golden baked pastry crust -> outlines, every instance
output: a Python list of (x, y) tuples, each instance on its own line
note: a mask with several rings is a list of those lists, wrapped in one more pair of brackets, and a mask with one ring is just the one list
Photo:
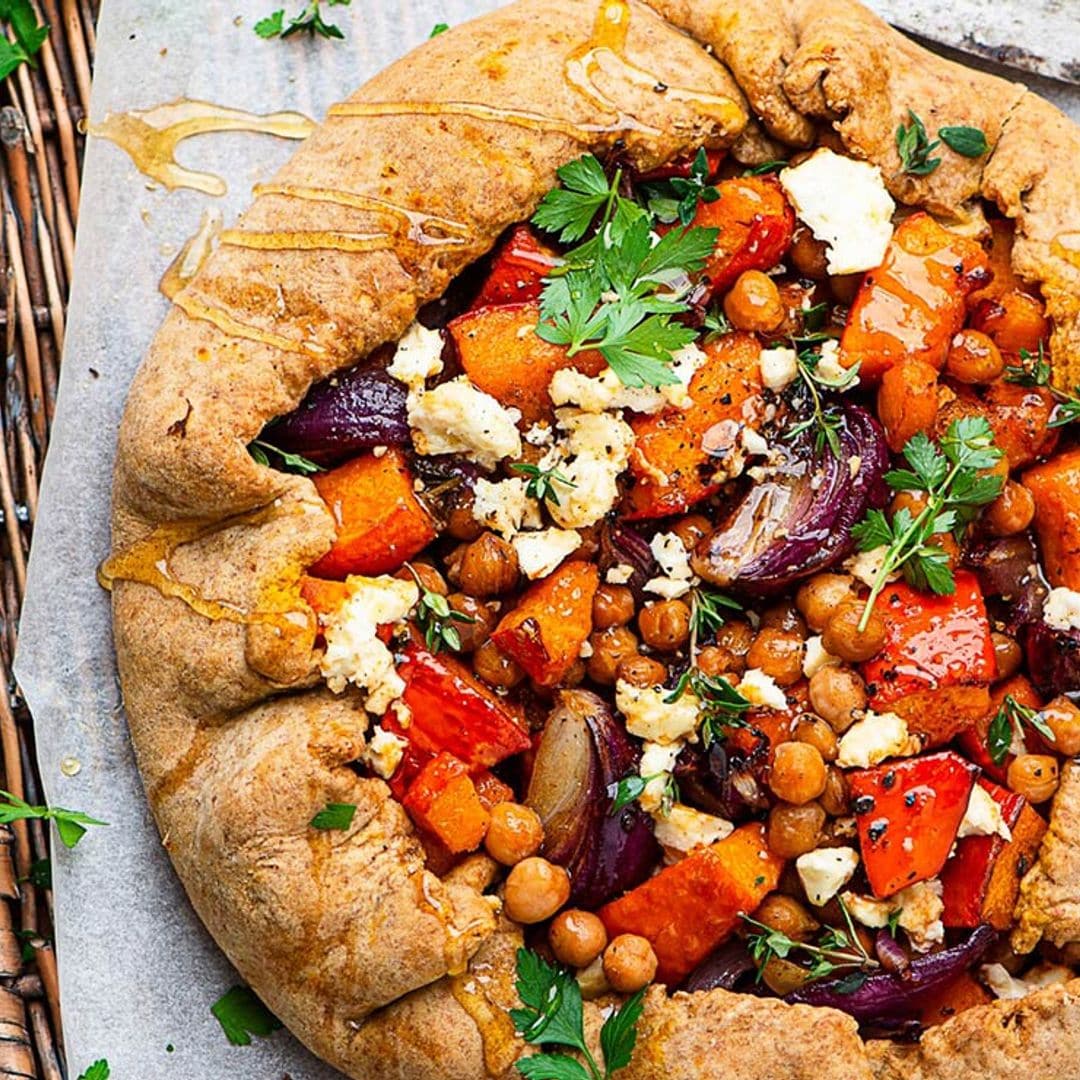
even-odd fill
[[(909, 106), (930, 119), (981, 126), (996, 149), (987, 161), (948, 157), (930, 178), (890, 180), (899, 200), (963, 220), (980, 194), (1017, 219), (1016, 269), (1042, 287), (1055, 319), (1054, 360), (1074, 380), (1080, 363), (1080, 272), (1052, 248), (1059, 233), (1080, 229), (1080, 171), (1053, 165), (1080, 159), (1080, 132), (1052, 107), (1013, 84), (952, 65), (914, 46), (851, 0), (668, 0), (632, 1), (626, 51), (598, 53), (587, 95), (566, 80), (565, 57), (592, 39), (597, 0), (520, 0), (517, 4), (440, 36), (375, 77), (305, 143), (239, 222), (246, 245), (222, 245), (178, 298), (132, 385), (119, 436), (113, 512), (115, 642), (129, 722), (146, 790), (166, 847), (199, 915), (246, 980), (312, 1050), (355, 1079), (508, 1076), (522, 1048), (508, 1024), (516, 928), (499, 920), (488, 897), (493, 867), (478, 856), (441, 881), (428, 872), (408, 819), (380, 780), (360, 778), (346, 766), (362, 749), (367, 717), (356, 701), (320, 690), (313, 620), (296, 591), (300, 572), (329, 548), (335, 527), (310, 481), (257, 466), (245, 449), (269, 419), (293, 410), (312, 383), (401, 335), (421, 303), (436, 297), (511, 224), (528, 217), (564, 161), (624, 138), (630, 158), (646, 167), (700, 146), (768, 147), (749, 115), (756, 112), (770, 137), (798, 147), (837, 133), (849, 151), (896, 173), (893, 131)], [(918, 1050), (863, 1046), (853, 1020), (841, 1013), (716, 991), (688, 996), (651, 990), (628, 1080), (726, 1078), (871, 1080), (903, 1061), (907, 1076), (946, 1077), (948, 1053), (1017, 1012), (1027, 1029), (1051, 1031), (1059, 1061), (1080, 1061), (1080, 1024), (1062, 1021), (1076, 1008), (1076, 984), (1037, 992), (1020, 1005), (978, 1007), (935, 1030)], [(264, 249), (251, 237), (280, 230), (382, 234), (382, 250)], [(350, 830), (315, 833), (307, 823), (330, 800), (358, 805)], [(1036, 1077), (1034, 1058), (1045, 1038), (1010, 1041), (1010, 1075)], [(155, 576), (154, 563), (169, 552), (170, 580)], [(440, 178), (438, 162), (453, 160), (453, 174)]]

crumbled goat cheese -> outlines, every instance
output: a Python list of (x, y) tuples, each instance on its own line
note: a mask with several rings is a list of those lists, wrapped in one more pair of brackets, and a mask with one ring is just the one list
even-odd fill
[(393, 360), (387, 369), (387, 373), (413, 390), (422, 389), (426, 379), (441, 373), (444, 367), (441, 357), (443, 347), (443, 338), (440, 331), (427, 329), (414, 320), (399, 342)]
[(685, 595), (694, 584), (695, 579), (690, 566), (689, 555), (677, 534), (666, 532), (656, 534), (649, 545), (654, 557), (663, 572), (663, 576), (656, 576), (645, 583), (644, 590), (661, 596), (667, 599), (674, 599)]
[(774, 391), (781, 391), (798, 377), (798, 364), (796, 350), (786, 347), (762, 349), (760, 356), (760, 367), (762, 382), (765, 387)]
[(376, 578), (353, 576), (348, 579), (351, 592), (325, 630), (326, 647), (321, 663), (321, 672), (332, 692), (341, 693), (350, 682), (366, 692), (364, 706), (371, 714), (382, 715), (403, 692), (406, 686), (395, 670), (393, 652), (376, 636), (379, 625), (398, 623), (407, 616), (419, 599), (419, 589), (414, 581), (397, 579), (384, 575)]
[(614, 505), (619, 496), (618, 477), (626, 469), (635, 434), (628, 424), (609, 413), (590, 414), (576, 409), (559, 409), (556, 414), (558, 426), (567, 436), (542, 458), (541, 467), (559, 469), (572, 486), (560, 485), (558, 504), (549, 503), (548, 510), (557, 524), (566, 529), (587, 527), (602, 519)]
[(1013, 977), (1001, 963), (980, 966), (980, 977), (998, 1000), (1018, 1000), (1039, 989), (1068, 982), (1073, 978), (1073, 972), (1067, 967), (1062, 965), (1048, 964), (1037, 965), (1020, 977)]
[(787, 708), (787, 699), (782, 689), (778, 686), (773, 678), (757, 668), (745, 672), (736, 690), (754, 706), (783, 710)]
[(621, 563), (609, 568), (605, 575), (605, 581), (610, 584), (625, 584), (630, 581), (634, 574), (634, 568), (628, 564)]
[(881, 899), (845, 892), (841, 898), (853, 919), (872, 929), (884, 928), (893, 914), (899, 912), (898, 924), (907, 934), (913, 948), (924, 953), (944, 939), (942, 888), (940, 880), (933, 878), (907, 887), (887, 898)]
[(408, 418), (417, 452), (424, 455), (460, 453), (487, 467), (493, 467), (502, 459), (521, 456), (521, 440), (517, 425), (520, 415), (519, 410), (503, 408), (496, 399), (475, 387), (464, 375), (429, 390), (410, 390), (407, 404)]
[(876, 166), (840, 155), (826, 148), (820, 148), (799, 164), (780, 172), (780, 182), (794, 205), (799, 217), (810, 228), (815, 238), (828, 244), (827, 262), (830, 275), (841, 275), (871, 270), (881, 264), (893, 232), (892, 217), (895, 205), (886, 188), (880, 171)]
[(643, 809), (651, 813), (660, 809), (668, 779), (674, 768), (677, 759), (684, 745), (681, 739), (668, 744), (646, 741), (643, 745), (639, 768), (639, 775), (648, 781), (638, 800)]
[(680, 803), (674, 803), (666, 813), (654, 813), (654, 834), (657, 840), (664, 848), (685, 854), (700, 846), (708, 846), (730, 835), (734, 829), (733, 824), (725, 819), (708, 814)]
[(472, 514), (476, 521), (510, 539), (524, 526), (538, 528), (542, 520), (538, 504), (526, 494), (527, 481), (519, 478), (512, 478), (494, 482), (479, 477), (475, 482)]
[[(859, 552), (845, 560), (844, 567), (853, 577), (869, 587), (873, 587), (877, 577), (883, 566), (888, 553), (888, 547), (883, 545), (867, 551)], [(887, 577), (886, 581), (894, 581), (901, 575), (895, 571)]]
[(963, 838), (967, 836), (988, 836), (997, 834), (1007, 841), (1011, 840), (1011, 832), (1002, 815), (1000, 805), (980, 784), (976, 783), (972, 790), (966, 810), (957, 833), (957, 838)]
[(400, 764), (407, 741), (396, 734), (386, 731), (379, 725), (375, 725), (373, 732), (360, 756), (360, 760), (379, 776), (388, 780)]
[(859, 863), (859, 855), (854, 849), (847, 847), (820, 848), (799, 856), (796, 861), (796, 869), (809, 901), (816, 906), (824, 905), (852, 878)]
[(880, 713), (868, 712), (865, 718), (853, 724), (842, 737), (839, 744), (836, 764), (842, 768), (857, 767), (867, 768), (890, 757), (911, 756), (921, 749), (920, 740), (909, 733), (906, 720), (892, 712)]
[(844, 367), (840, 360), (840, 344), (838, 339), (833, 338), (823, 342), (820, 347), (818, 363), (816, 367), (816, 374), (824, 381), (843, 388), (839, 392), (847, 392), (858, 386), (860, 381), (858, 376), (851, 378), (849, 383), (844, 381), (849, 378), (849, 369)]
[(543, 422), (535, 422), (523, 435), (524, 440), (531, 445), (538, 447), (542, 447), (550, 445), (553, 441), (554, 435), (552, 427), (548, 424)]
[(520, 570), (530, 579), (543, 577), (551, 573), (571, 554), (580, 546), (581, 538), (577, 532), (554, 527), (543, 530), (517, 535), (511, 542), (517, 554)]
[(1045, 601), (1043, 615), (1045, 622), (1053, 628), (1059, 630), (1080, 629), (1080, 593), (1063, 586), (1052, 588)]
[(673, 702), (665, 701), (671, 692), (662, 686), (640, 688), (620, 678), (616, 684), (616, 707), (625, 719), (627, 729), (632, 735), (650, 742), (669, 744), (695, 735), (699, 722), (699, 699), (688, 690)]
[(840, 658), (828, 652), (823, 645), (823, 639), (821, 635), (814, 635), (807, 638), (803, 663), (803, 674), (808, 678), (812, 677), (816, 672), (827, 666), (840, 664)]

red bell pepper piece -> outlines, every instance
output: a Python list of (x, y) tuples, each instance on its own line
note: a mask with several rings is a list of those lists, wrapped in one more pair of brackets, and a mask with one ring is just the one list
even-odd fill
[(529, 735), (504, 700), (473, 676), (460, 661), (444, 653), (434, 654), (414, 641), (405, 646), (397, 671), (407, 685), (402, 697), (411, 714), (411, 722), (403, 729), (393, 713), (388, 713), (381, 722), (384, 728), (404, 736), (417, 751), (432, 754), (448, 752), (467, 764), (472, 772), (494, 764), (531, 747)]
[(886, 763), (870, 769), (851, 771), (848, 776), (864, 867), (874, 895), (881, 898), (890, 896), (907, 886), (936, 876), (944, 866), (965, 812), (979, 769), (952, 751), (945, 751), (931, 755)]
[(1022, 876), (1031, 865), (1047, 827), (1040, 815), (1032, 809), (1023, 796), (981, 778), (977, 781), (1000, 806), (1003, 819), (1013, 835), (1009, 842), (999, 835), (966, 837), (958, 841), (955, 854), (948, 860), (941, 874), (944, 908), (942, 920), (946, 926), (972, 928), (986, 922), (1001, 931), (1010, 927)]
[[(995, 763), (990, 756), (987, 744), (990, 724), (1002, 705), (1006, 696), (1010, 696), (1019, 704), (1039, 710), (1043, 707), (1043, 701), (1029, 680), (1024, 675), (1016, 675), (995, 685), (991, 690), (989, 708), (975, 723), (957, 736), (956, 743), (966, 756), (983, 770), (984, 774), (1001, 784), (1005, 784), (1008, 767), (1015, 755), (1010, 752), (1000, 763)], [(1023, 733), (1025, 742), (1031, 730), (1024, 726)]]
[(921, 592), (904, 583), (889, 584), (878, 597), (876, 609), (886, 622), (886, 639), (882, 651), (862, 667), (873, 709), (896, 712), (908, 721), (909, 729), (924, 736), (928, 745), (941, 745), (985, 715), (989, 702), (988, 686), (997, 675), (991, 631), (978, 581), (969, 571), (956, 572), (954, 593), (942, 596)]
[(493, 258), (490, 272), (471, 308), (503, 305), (535, 300), (541, 295), (543, 278), (561, 261), (555, 251), (542, 242), (528, 225), (518, 225), (511, 232)]
[(751, 913), (766, 895), (777, 887), (784, 862), (769, 851), (762, 823), (752, 823), (740, 827), (723, 840), (709, 846), (695, 849), (688, 857), (667, 868), (598, 911), (610, 937), (623, 933), (635, 933), (651, 941), (658, 960), (657, 980), (669, 985), (677, 984), (732, 933), (741, 913)]
[(467, 765), (449, 753), (444, 752), (437, 755), (426, 764), (409, 787), (402, 803), (416, 825), (436, 837), (449, 852), (456, 854), (475, 850), (483, 841), (490, 819), (490, 814), (481, 801)]

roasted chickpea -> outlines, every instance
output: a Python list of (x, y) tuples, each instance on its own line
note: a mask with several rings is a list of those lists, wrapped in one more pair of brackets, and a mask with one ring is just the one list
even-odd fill
[(509, 689), (521, 682), (525, 675), (523, 669), (513, 660), (502, 653), (490, 639), (478, 646), (473, 655), (473, 667), (476, 675), (493, 687), (500, 689)]
[(559, 962), (575, 968), (587, 968), (604, 950), (609, 942), (604, 924), (596, 914), (579, 909), (566, 909), (556, 916), (549, 927), (548, 938), (552, 951)]
[(491, 808), (491, 818), (485, 840), (485, 847), (489, 855), (498, 862), (507, 866), (513, 866), (540, 850), (544, 835), (542, 823), (537, 813), (530, 807), (512, 802), (501, 802)]
[(626, 586), (606, 584), (601, 584), (594, 597), (593, 606), (593, 625), (595, 630), (604, 630), (612, 627), (625, 625), (633, 619), (635, 611), (635, 603), (632, 591)]
[(859, 662), (867, 660), (878, 653), (884, 645), (886, 637), (886, 625), (882, 616), (876, 611), (872, 611), (863, 629), (859, 625), (863, 615), (863, 604), (856, 602), (848, 602), (841, 605), (827, 623), (822, 635), (822, 644), (828, 652), (848, 662)]
[(816, 747), (808, 743), (789, 741), (776, 745), (768, 781), (770, 789), (781, 800), (800, 806), (817, 798), (824, 792), (826, 777), (825, 764), (821, 754)]
[(1030, 491), (1024, 485), (1007, 479), (1001, 493), (986, 509), (983, 516), (983, 522), (992, 534), (999, 537), (1010, 536), (1024, 531), (1029, 527), (1034, 517), (1035, 508), (1034, 499)]
[(692, 552), (701, 538), (713, 531), (713, 526), (708, 518), (700, 514), (689, 514), (680, 519), (671, 527), (670, 531), (676, 534), (682, 542), (687, 551)]
[(764, 628), (778, 629), (784, 631), (797, 631), (802, 637), (806, 636), (807, 625), (805, 621), (793, 600), (781, 600), (770, 605), (761, 613), (759, 629)]
[(553, 916), (568, 900), (570, 893), (570, 880), (566, 870), (539, 856), (531, 856), (515, 864), (506, 878), (504, 896), (504, 907), (508, 917), (520, 923), (531, 924), (541, 922)]
[(800, 586), (796, 595), (795, 603), (810, 629), (820, 634), (840, 605), (855, 598), (853, 576), (846, 574), (825, 572), (814, 575)]
[(867, 698), (865, 683), (857, 673), (848, 667), (837, 665), (829, 665), (816, 671), (809, 681), (809, 698), (814, 711), (828, 722), (838, 734), (843, 733), (856, 720), (856, 714), (866, 708)]
[(464, 654), (473, 652), (488, 640), (499, 620), (498, 605), (481, 601), (460, 592), (454, 592), (447, 598), (451, 608), (474, 621), (468, 622), (455, 620), (452, 624), (461, 641), (461, 650)]
[(1070, 757), (1080, 754), (1080, 708), (1066, 696), (1061, 695), (1050, 702), (1042, 712), (1042, 717), (1054, 735), (1053, 749), (1059, 754)]
[(818, 802), (810, 802), (803, 805), (780, 803), (773, 807), (769, 815), (767, 829), (767, 840), (770, 850), (780, 858), (793, 859), (814, 849), (818, 846), (826, 819), (826, 812)]
[(448, 588), (445, 580), (439, 570), (430, 564), (422, 562), (414, 562), (404, 566), (394, 574), (395, 578), (408, 581), (418, 581), (422, 589), (444, 596), (448, 595)]
[(446, 534), (457, 541), (472, 541), (479, 537), (484, 531), (482, 524), (477, 521), (473, 512), (473, 494), (471, 489), (464, 489), (459, 492), (446, 513)]
[(638, 654), (638, 639), (627, 626), (613, 626), (592, 634), (589, 639), (593, 651), (587, 662), (587, 670), (590, 678), (602, 685), (613, 685), (616, 680), (616, 672), (621, 661)]
[(746, 668), (745, 660), (734, 655), (729, 649), (718, 646), (705, 646), (698, 651), (696, 667), (706, 676), (715, 676), (728, 673), (741, 674)]
[(492, 532), (486, 532), (462, 550), (457, 574), (460, 590), (472, 596), (482, 598), (496, 596), (515, 587), (518, 581), (519, 571), (517, 554), (512, 545)]
[(945, 373), (960, 382), (973, 385), (991, 383), (1002, 374), (1005, 364), (1004, 359), (997, 345), (987, 334), (971, 329), (963, 329), (955, 335), (950, 345), (945, 364)]
[(833, 817), (843, 817), (849, 813), (850, 801), (847, 781), (842, 770), (830, 764), (827, 769), (826, 783), (825, 788), (820, 798), (820, 802), (827, 814)]
[(754, 919), (796, 941), (808, 941), (821, 926), (805, 906), (793, 898), (779, 893), (773, 893), (765, 898), (753, 914)]
[(800, 222), (796, 227), (788, 254), (792, 264), (799, 275), (817, 281), (825, 280), (828, 276), (827, 244), (815, 238), (809, 228)]
[(1044, 802), (1051, 798), (1056, 791), (1059, 783), (1059, 767), (1056, 758), (1049, 755), (1031, 754), (1019, 754), (1009, 765), (1007, 772), (1007, 784), (1010, 789), (1024, 796), (1029, 802), (1036, 804)]
[(614, 990), (620, 993), (634, 993), (651, 983), (656, 974), (657, 958), (649, 939), (633, 934), (620, 934), (613, 939), (603, 953), (603, 969), (609, 983)]
[(723, 303), (724, 312), (734, 327), (740, 330), (766, 333), (774, 330), (783, 322), (786, 313), (778, 287), (769, 276), (758, 270), (746, 270), (738, 277), (725, 297)]
[(819, 717), (810, 715), (804, 715), (799, 719), (795, 731), (795, 740), (806, 743), (816, 748), (825, 762), (831, 762), (836, 759), (838, 751), (838, 741), (834, 729), (825, 721)]
[(997, 667), (997, 680), (1002, 680), (1010, 677), (1018, 672), (1023, 660), (1022, 650), (1016, 640), (1005, 634), (993, 630), (991, 635)]
[(727, 620), (715, 633), (715, 645), (729, 649), (735, 657), (744, 658), (749, 651), (756, 635), (749, 623), (741, 619)]
[(639, 654), (625, 658), (619, 664), (616, 671), (616, 679), (640, 688), (662, 685), (667, 678), (668, 671), (665, 665), (654, 658), (645, 656)]
[(765, 627), (759, 631), (746, 657), (746, 663), (749, 668), (758, 668), (771, 677), (781, 687), (791, 686), (802, 677), (802, 669), (805, 652), (805, 643), (801, 634), (796, 631), (787, 631)]
[(644, 641), (648, 646), (662, 652), (672, 652), (682, 647), (689, 640), (690, 624), (690, 607), (681, 599), (661, 600), (645, 607), (638, 614), (638, 627)]

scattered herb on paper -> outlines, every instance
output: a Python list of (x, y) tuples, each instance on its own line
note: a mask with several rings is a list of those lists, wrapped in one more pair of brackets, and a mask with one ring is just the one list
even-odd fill
[(33, 806), (5, 791), (0, 791), (0, 796), (8, 802), (0, 802), (0, 823), (7, 824), (17, 820), (33, 819), (50, 820), (55, 823), (61, 842), (68, 848), (74, 848), (87, 830), (85, 826), (92, 825), (104, 826), (108, 823), (90, 817), (84, 813), (57, 807)]
[(266, 1007), (248, 986), (233, 986), (211, 1006), (211, 1011), (221, 1026), (230, 1044), (238, 1046), (246, 1046), (252, 1044), (252, 1036), (267, 1037), (283, 1025)]
[[(312, 37), (319, 36), (332, 39), (344, 39), (344, 34), (338, 26), (324, 20), (321, 10), (321, 0), (309, 0), (301, 12), (286, 23), (285, 9), (279, 9), (255, 23), (254, 30), (260, 38), (267, 39), (279, 37), (284, 39), (301, 32), (307, 33)], [(352, 0), (325, 0), (331, 6), (348, 6)]]
[(106, 1059), (99, 1059), (92, 1064), (79, 1076), (78, 1080), (109, 1080), (110, 1076), (110, 1068)]
[(29, 0), (0, 0), (0, 20), (8, 24), (14, 37), (14, 42), (0, 33), (0, 78), (6, 78), (23, 63), (36, 67), (36, 56), (49, 34), (49, 26), (38, 23), (37, 16)]

